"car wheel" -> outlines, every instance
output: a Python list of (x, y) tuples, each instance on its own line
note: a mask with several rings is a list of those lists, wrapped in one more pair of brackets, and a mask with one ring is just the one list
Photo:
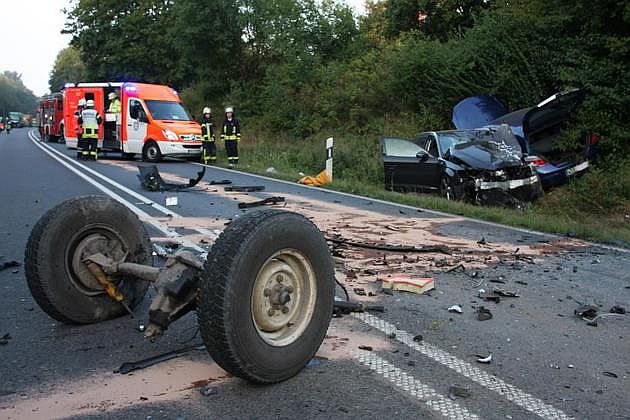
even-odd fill
[(448, 200), (455, 200), (456, 198), (453, 189), (452, 183), (449, 177), (445, 176), (441, 177), (439, 192), (440, 190), (440, 195)]
[(154, 141), (148, 141), (144, 147), (142, 156), (144, 161), (153, 162), (151, 163), (156, 163), (160, 161), (162, 155), (158, 144)]
[[(118, 262), (126, 261), (142, 264), (150, 264), (152, 259), (152, 249), (149, 237), (142, 223), (134, 213), (113, 199), (102, 196), (85, 196), (65, 201), (44, 214), (33, 229), (27, 243), (25, 255), (25, 270), (27, 283), (36, 302), (51, 317), (62, 322), (84, 324), (94, 323), (117, 317), (126, 313), (122, 304), (115, 301), (106, 294), (104, 288), (94, 277), (83, 262), (84, 258), (95, 253), (101, 253)], [(144, 297), (149, 283), (126, 276), (113, 276), (111, 280), (123, 295), (125, 304), (132, 308), (138, 305)]]
[(60, 129), (60, 134), (57, 138), (57, 142), (63, 144), (65, 144), (65, 131), (64, 126), (61, 126)]
[(235, 220), (222, 233), (214, 244), (205, 265), (204, 277), (200, 285), (197, 308), (200, 331), (211, 357), (224, 369), (234, 375), (256, 383), (273, 383), (285, 380), (297, 374), (316, 353), (324, 338), (332, 316), (334, 293), (334, 265), (324, 237), (316, 226), (301, 214), (267, 209), (245, 215)]

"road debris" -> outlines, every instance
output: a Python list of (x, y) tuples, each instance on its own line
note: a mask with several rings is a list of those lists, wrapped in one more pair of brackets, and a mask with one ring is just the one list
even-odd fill
[(206, 385), (206, 386), (199, 388), (199, 390), (200, 394), (207, 397), (210, 396), (218, 394), (218, 388), (214, 386)]
[(178, 204), (178, 197), (176, 196), (172, 196), (174, 197), (166, 197), (165, 203), (167, 207), (170, 206), (177, 206)]
[(485, 240), (485, 236), (481, 236), (483, 237), (478, 241), (477, 240), (477, 244), (482, 245), (486, 245), (487, 243), (486, 238)]
[(452, 255), (452, 249), (443, 245), (430, 245), (418, 247), (414, 246), (379, 244), (372, 244), (355, 241), (343, 238), (340, 236), (327, 236), (326, 240), (333, 243), (339, 244), (343, 244), (354, 247), (385, 251), (397, 252), (420, 253), (443, 253), (448, 255)]
[(178, 358), (192, 351), (198, 351), (205, 350), (205, 345), (193, 345), (159, 355), (138, 361), (134, 362), (124, 362), (114, 373), (126, 374), (136, 370), (140, 370), (175, 358)]
[(503, 297), (509, 297), (516, 298), (520, 297), (519, 294), (513, 291), (510, 291), (499, 288), (494, 288), (493, 291), (493, 293)]
[(413, 340), (415, 342), (420, 342), (424, 339), (423, 338), (422, 334), (419, 334), (415, 336), (414, 335)]
[(454, 384), (449, 387), (448, 397), (452, 400), (456, 400), (456, 397), (463, 398), (467, 398), (471, 396), (470, 391), (466, 388), (458, 384)]
[(492, 312), (483, 306), (480, 306), (477, 310), (477, 319), (480, 321), (484, 321), (489, 320), (493, 318)]
[(448, 312), (459, 313), (459, 314), (463, 313), (463, 311), (460, 305), (456, 304), (454, 305), (453, 305), (448, 308)]
[(233, 181), (229, 180), (225, 179), (226, 180), (221, 180), (217, 181), (213, 180), (208, 183), (210, 185), (231, 185)]
[(360, 296), (365, 296), (366, 294), (365, 290), (362, 288), (354, 288), (354, 293)]
[(592, 305), (581, 305), (581, 306), (574, 310), (574, 314), (584, 319), (590, 320), (594, 319), (597, 315), (598, 311), (598, 308)]
[(266, 187), (262, 186), (227, 186), (229, 187), (224, 187), (224, 191), (229, 192), (257, 192), (264, 191)]
[(492, 360), (492, 354), (490, 354), (486, 357), (483, 357), (479, 355), (477, 355), (477, 362), (480, 363), (486, 364), (490, 364)]
[(271, 197), (261, 200), (253, 202), (245, 203), (239, 203), (238, 206), (240, 209), (258, 207), (258, 206), (271, 205), (285, 202), (285, 198), (280, 196), (274, 196), (276, 197)]
[(610, 313), (615, 314), (626, 314), (626, 309), (623, 307), (619, 305), (615, 305), (610, 309)]
[(0, 264), (0, 271), (4, 270), (8, 268), (18, 267), (21, 266), (21, 263), (17, 261), (13, 260), (9, 260), (11, 261), (2, 262), (4, 263)]
[(612, 372), (608, 371), (604, 371), (603, 373), (602, 371), (603, 375), (614, 378), (618, 378), (618, 375)]
[(449, 273), (454, 272), (460, 269), (464, 272), (465, 272), (465, 267), (463, 264), (459, 264), (445, 271), (445, 273)]
[(434, 278), (430, 277), (393, 276), (393, 277), (379, 279), (382, 281), (382, 288), (387, 289), (410, 292), (412, 293), (421, 294), (425, 293), (435, 288)]
[(385, 308), (381, 305), (366, 305), (361, 302), (355, 302), (339, 300), (336, 298), (333, 305), (333, 314), (340, 315), (353, 313), (372, 312), (378, 312), (383, 313)]
[(7, 345), (12, 337), (10, 333), (7, 333), (0, 337), (0, 345)]
[(359, 345), (358, 348), (362, 350), (371, 351), (373, 351), (373, 347), (371, 346), (363, 345)]
[(193, 187), (199, 183), (204, 176), (206, 168), (204, 167), (197, 173), (197, 177), (189, 179), (188, 184), (180, 184), (168, 183), (163, 180), (156, 165), (149, 166), (138, 166), (140, 174), (138, 176), (141, 183), (141, 187), (146, 190), (151, 192), (181, 190)]

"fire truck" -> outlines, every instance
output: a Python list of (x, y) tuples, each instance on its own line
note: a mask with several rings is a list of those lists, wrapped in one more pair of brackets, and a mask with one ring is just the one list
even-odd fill
[(55, 93), (55, 94), (44, 96), (39, 103), (36, 112), (36, 118), (38, 122), (38, 127), (40, 135), (40, 138), (47, 142), (64, 142), (64, 122), (63, 93)]
[[(126, 159), (139, 153), (145, 161), (158, 162), (163, 156), (182, 157), (192, 157), (201, 155), (201, 128), (184, 108), (177, 92), (168, 86), (126, 82), (106, 82), (102, 83), (83, 83), (66, 85), (63, 94), (63, 106), (65, 137), (67, 148), (74, 148), (78, 147), (78, 115), (77, 106), (80, 99), (94, 100), (95, 108), (103, 118), (103, 123), (99, 130), (98, 146), (101, 151), (110, 152), (121, 152)], [(107, 113), (110, 103), (109, 96), (113, 92), (121, 101), (121, 114)]]

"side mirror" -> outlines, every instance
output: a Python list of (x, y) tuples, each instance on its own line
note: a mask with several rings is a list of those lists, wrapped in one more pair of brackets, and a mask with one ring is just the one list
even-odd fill
[(418, 161), (423, 162), (429, 159), (429, 156), (427, 152), (423, 150), (418, 152), (417, 151), (416, 157), (420, 160)]

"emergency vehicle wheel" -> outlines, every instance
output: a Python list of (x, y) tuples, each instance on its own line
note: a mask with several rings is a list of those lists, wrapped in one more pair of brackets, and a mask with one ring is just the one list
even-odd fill
[(151, 163), (156, 163), (160, 161), (162, 155), (158, 144), (154, 141), (148, 141), (145, 145), (143, 149), (142, 156), (144, 161), (153, 162)]
[[(105, 293), (104, 287), (96, 280), (83, 262), (84, 258), (99, 252), (118, 262), (124, 261), (150, 265), (152, 260), (152, 246), (148, 235), (142, 223), (135, 214), (113, 199), (103, 196), (84, 196), (65, 201), (44, 214), (33, 229), (27, 243), (25, 255), (25, 268), (27, 283), (36, 302), (48, 315), (61, 322), (85, 324), (94, 323), (124, 315), (126, 311), (121, 303), (115, 301)], [(124, 297), (123, 301), (131, 308), (137, 306), (144, 296), (149, 283), (125, 276), (111, 276), (111, 280)]]
[(245, 215), (233, 221), (222, 233), (214, 244), (206, 261), (204, 277), (200, 284), (197, 306), (199, 327), (207, 349), (214, 360), (229, 373), (256, 383), (273, 383), (285, 380), (297, 374), (317, 352), (326, 334), (333, 311), (334, 289), (334, 265), (325, 239), (316, 226), (306, 218), (298, 214), (270, 209), (265, 209)]

